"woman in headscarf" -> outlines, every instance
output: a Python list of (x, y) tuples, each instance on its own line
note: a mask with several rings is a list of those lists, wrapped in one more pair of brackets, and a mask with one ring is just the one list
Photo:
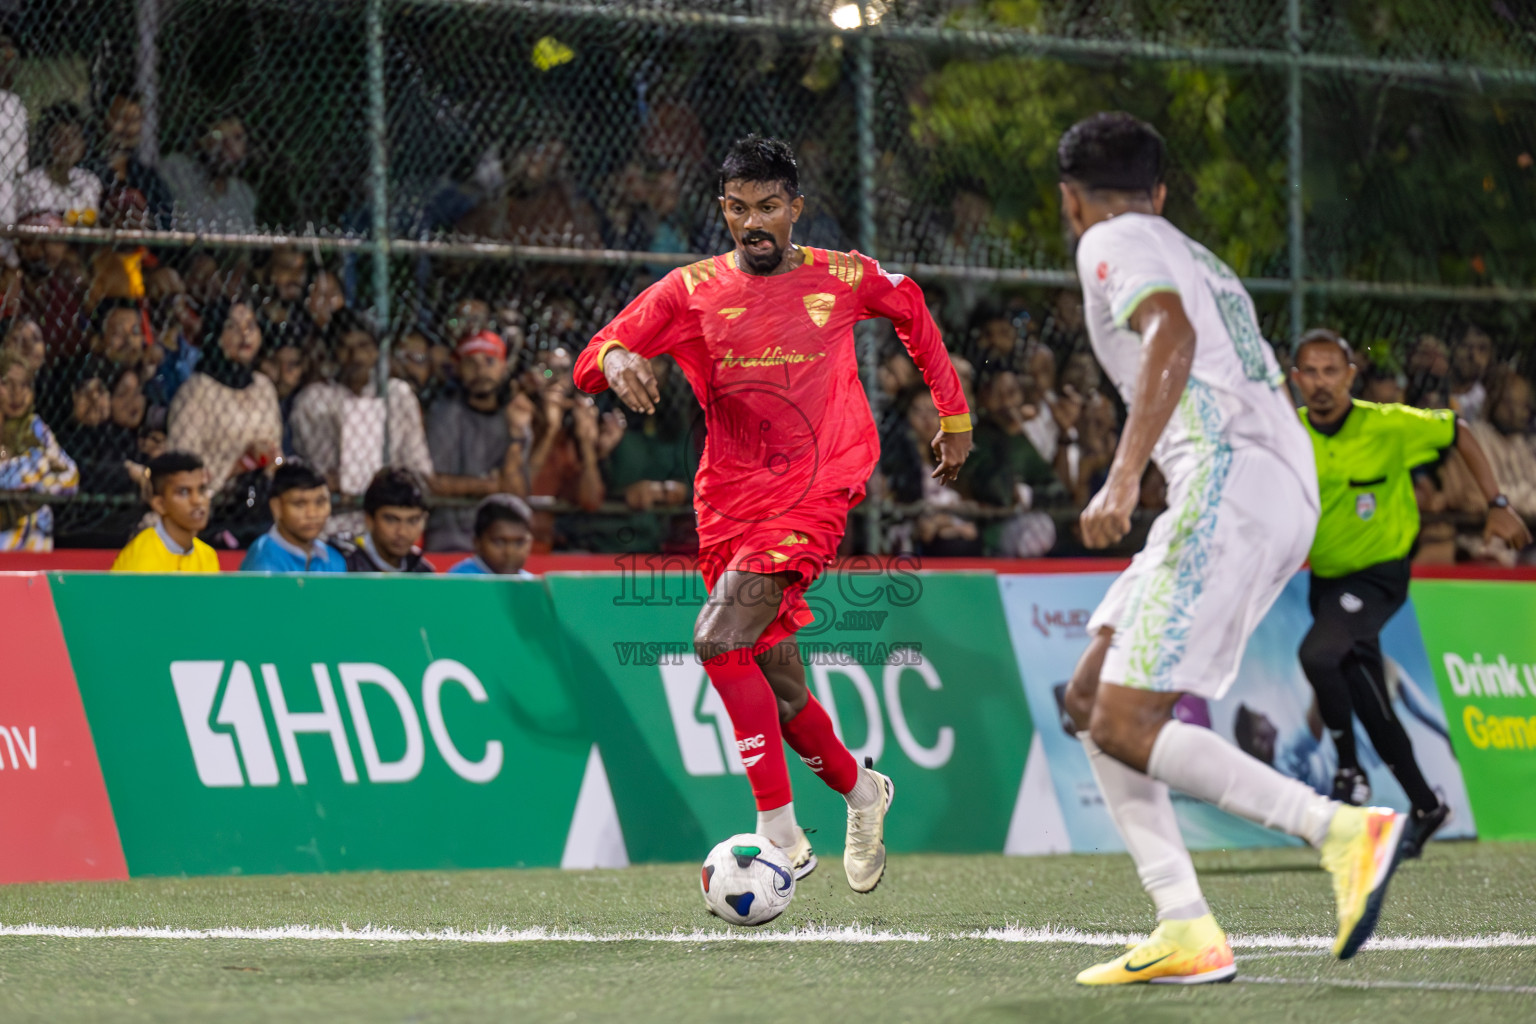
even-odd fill
[[(33, 370), (17, 353), (7, 350), (0, 352), (0, 491), (29, 491), (54, 495), (74, 495), (78, 486), (78, 469), (34, 409)], [(0, 551), (52, 551), (54, 515), (52, 506), (20, 499), (0, 500)]]
[(71, 452), (78, 467), (80, 493), (97, 497), (113, 497), (115, 501), (74, 502), (57, 511), (57, 534), (68, 537), (71, 546), (106, 548), (122, 547), (134, 533), (143, 511), (139, 501), (141, 489), (133, 467), (145, 461), (138, 451), (136, 427), (143, 418), (142, 398), (136, 404), (132, 392), (141, 386), (142, 371), (131, 364), (121, 366), (91, 354), (76, 364), (76, 372), (66, 394), (56, 396), (54, 407), (44, 411), (66, 450)]
[(202, 322), (202, 356), (196, 371), (175, 394), (169, 410), (167, 449), (192, 452), (200, 456), (208, 468), (215, 497), (215, 520), (220, 519), (220, 505), (235, 505), (265, 514), (264, 484), (280, 458), (283, 427), (276, 388), (270, 379), (255, 369), (262, 341), (253, 304), (245, 298), (216, 301), (205, 311)]

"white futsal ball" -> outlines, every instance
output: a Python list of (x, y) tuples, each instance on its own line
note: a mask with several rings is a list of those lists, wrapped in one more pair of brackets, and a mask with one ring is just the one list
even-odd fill
[(795, 892), (795, 882), (791, 863), (785, 853), (764, 836), (753, 834), (739, 834), (719, 844), (710, 853), (702, 866), (701, 885), (706, 905), (712, 913), (733, 924), (752, 926), (763, 924), (776, 918), (789, 906)]

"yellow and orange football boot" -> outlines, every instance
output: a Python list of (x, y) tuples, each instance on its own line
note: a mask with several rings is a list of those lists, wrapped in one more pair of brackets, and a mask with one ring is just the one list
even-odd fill
[(1115, 960), (1088, 968), (1077, 976), (1076, 981), (1083, 985), (1110, 985), (1144, 983), (1189, 985), (1231, 981), (1235, 974), (1235, 960), (1225, 934), (1211, 913), (1197, 919), (1160, 922), (1151, 935)]
[(1375, 807), (1360, 808), (1344, 805), (1336, 812), (1321, 850), (1321, 864), (1333, 877), (1339, 927), (1333, 951), (1340, 960), (1350, 959), (1373, 932), (1378, 920), (1388, 883), (1401, 858), (1401, 842), (1407, 817), (1385, 808)]

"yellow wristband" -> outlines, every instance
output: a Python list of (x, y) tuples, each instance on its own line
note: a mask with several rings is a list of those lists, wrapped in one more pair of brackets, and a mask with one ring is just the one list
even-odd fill
[(941, 417), (940, 422), (941, 431), (953, 433), (966, 432), (972, 429), (971, 417), (969, 412)]
[(607, 353), (614, 347), (626, 348), (619, 340), (609, 340), (601, 345), (597, 359), (599, 370), (603, 372), (603, 364)]

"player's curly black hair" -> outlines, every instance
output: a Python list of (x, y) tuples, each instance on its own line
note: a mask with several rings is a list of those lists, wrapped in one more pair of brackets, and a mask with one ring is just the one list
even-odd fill
[(720, 195), (724, 195), (726, 182), (739, 181), (754, 183), (782, 183), (792, 198), (800, 194), (796, 160), (792, 147), (786, 142), (754, 133), (735, 141), (721, 165), (719, 183)]
[(1058, 146), (1058, 163), (1061, 179), (1093, 190), (1151, 193), (1163, 182), (1166, 159), (1166, 147), (1163, 138), (1152, 126), (1124, 112), (1102, 112), (1074, 124), (1062, 137)]

